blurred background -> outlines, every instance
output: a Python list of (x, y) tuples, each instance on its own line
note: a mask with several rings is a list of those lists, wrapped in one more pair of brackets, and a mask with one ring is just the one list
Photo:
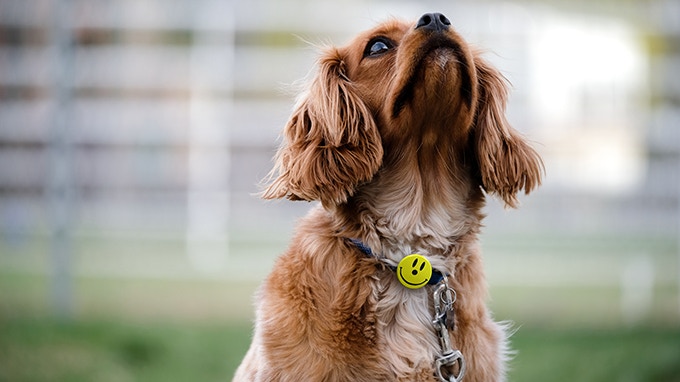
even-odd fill
[(523, 200), (520, 210), (506, 210), (494, 199), (487, 205), (486, 229), (481, 237), (495, 316), (516, 323), (511, 381), (680, 381), (680, 2), (673, 0), (375, 1), (231, 0), (0, 0), (0, 381), (126, 381), (185, 380), (228, 381), (247, 348), (251, 329), (253, 292), (287, 243), (295, 221), (312, 206), (303, 202), (263, 202), (254, 195), (268, 171), (300, 82), (312, 71), (319, 43), (344, 44), (351, 36), (391, 16), (415, 20), (424, 12), (442, 11), (469, 42), (481, 48), (514, 85), (507, 111), (514, 126), (532, 140), (546, 162), (544, 186)]

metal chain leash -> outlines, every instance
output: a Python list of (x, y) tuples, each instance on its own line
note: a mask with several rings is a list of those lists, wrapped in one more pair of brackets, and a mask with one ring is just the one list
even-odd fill
[[(453, 305), (456, 299), (456, 293), (454, 289), (450, 287), (444, 278), (438, 285), (433, 294), (434, 306), (434, 314), (433, 325), (439, 338), (440, 344), (442, 350), (440, 355), (435, 359), (435, 368), (437, 376), (441, 382), (458, 382), (462, 381), (465, 371), (465, 362), (462, 353), (458, 350), (452, 349), (449, 334), (449, 329), (454, 330), (454, 310)], [(454, 366), (458, 365), (458, 371), (456, 375)], [(444, 375), (449, 373), (450, 369), (451, 371), (447, 379)]]

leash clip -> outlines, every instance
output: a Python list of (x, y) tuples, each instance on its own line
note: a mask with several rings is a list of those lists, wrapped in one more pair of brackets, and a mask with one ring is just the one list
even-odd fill
[[(447, 382), (461, 382), (465, 372), (465, 362), (462, 354), (459, 350), (455, 350), (450, 353), (442, 355), (436, 359), (435, 364), (435, 369), (438, 377), (440, 381)], [(444, 377), (443, 372), (443, 368), (450, 368), (458, 364), (458, 375), (451, 373), (448, 379)]]
[[(465, 362), (462, 353), (458, 350), (453, 349), (450, 342), (449, 329), (454, 330), (453, 319), (454, 310), (453, 305), (456, 300), (456, 291), (448, 285), (445, 278), (438, 285), (433, 294), (434, 310), (434, 316), (433, 325), (439, 338), (442, 353), (435, 361), (435, 369), (438, 377), (441, 382), (461, 382), (465, 372)], [(447, 380), (444, 376), (444, 369), (450, 369), (457, 365), (458, 371), (457, 375), (452, 372)], [(452, 315), (447, 319), (449, 313)]]

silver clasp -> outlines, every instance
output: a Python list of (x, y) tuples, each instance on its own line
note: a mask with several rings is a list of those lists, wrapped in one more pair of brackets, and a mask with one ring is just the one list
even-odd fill
[[(465, 362), (462, 354), (459, 350), (455, 350), (448, 354), (444, 354), (436, 359), (435, 365), (435, 369), (438, 377), (440, 381), (447, 382), (461, 382), (465, 372)], [(450, 374), (448, 379), (444, 377), (443, 372), (443, 368), (450, 368), (456, 365), (458, 363), (458, 374), (456, 375), (452, 373)]]
[(433, 295), (435, 313), (434, 316), (433, 324), (437, 326), (440, 322), (445, 324), (446, 317), (448, 312), (453, 312), (453, 304), (455, 303), (457, 296), (455, 290), (449, 286), (445, 281), (439, 282), (439, 284)]
[[(435, 370), (440, 381), (445, 382), (461, 382), (465, 372), (465, 362), (461, 351), (452, 349), (446, 321), (448, 313), (454, 314), (453, 304), (456, 300), (456, 293), (454, 289), (448, 286), (445, 280), (438, 285), (433, 294), (434, 310), (434, 314), (433, 325), (439, 338), (442, 353), (435, 361)], [(457, 365), (458, 371), (457, 375), (453, 373), (450, 374), (448, 379), (444, 377), (443, 368), (452, 368)]]

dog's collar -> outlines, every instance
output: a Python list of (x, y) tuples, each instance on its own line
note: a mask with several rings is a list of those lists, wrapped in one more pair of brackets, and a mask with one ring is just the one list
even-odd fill
[[(368, 257), (376, 259), (387, 266), (395, 272), (399, 280), (405, 287), (413, 289), (419, 288), (425, 285), (437, 285), (433, 292), (434, 319), (432, 323), (439, 338), (441, 349), (440, 355), (435, 357), (435, 368), (437, 379), (443, 382), (452, 381), (461, 381), (465, 373), (466, 366), (464, 357), (460, 350), (451, 347), (450, 331), (454, 330), (455, 321), (454, 316), (454, 305), (456, 298), (456, 291), (448, 285), (446, 278), (449, 275), (432, 268), (430, 279), (426, 284), (417, 286), (407, 285), (400, 276), (401, 261), (399, 266), (394, 266), (379, 257), (365, 244), (358, 239), (348, 238), (348, 241)], [(420, 255), (413, 254), (405, 257), (408, 266), (411, 258), (424, 259), (429, 266), (429, 260)], [(450, 368), (458, 367), (457, 376)]]
[[(349, 242), (351, 243), (364, 254), (368, 257), (377, 259), (383, 263), (387, 266), (394, 272), (398, 275), (398, 266), (391, 265), (382, 260), (372, 251), (370, 247), (358, 239), (348, 238)], [(440, 271), (433, 268), (431, 276), (427, 283), (424, 285), (434, 285), (438, 284), (448, 276), (448, 273), (443, 273)], [(398, 276), (400, 282), (404, 285), (412, 289), (416, 289), (419, 287), (413, 287), (406, 285), (402, 279)]]

